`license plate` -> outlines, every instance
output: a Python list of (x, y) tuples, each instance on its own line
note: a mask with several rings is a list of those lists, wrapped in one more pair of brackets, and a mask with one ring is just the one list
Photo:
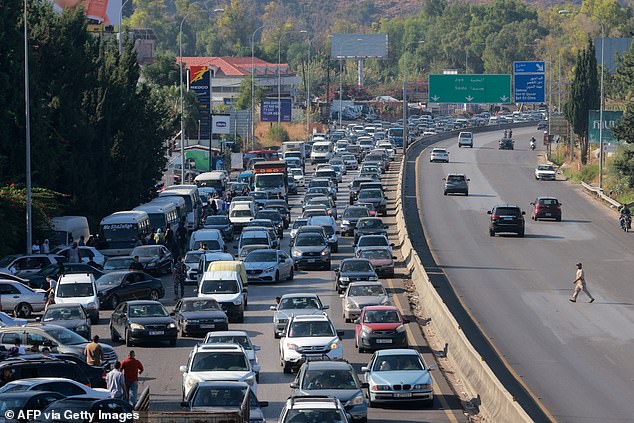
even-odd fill
[(394, 396), (396, 398), (408, 398), (412, 397), (412, 393), (395, 393)]
[(513, 219), (513, 217), (504, 217), (503, 219), (506, 221), (512, 221)]
[(551, 215), (551, 213), (545, 213), (546, 218), (547, 217), (550, 217)]
[(392, 339), (376, 339), (376, 343), (387, 344), (392, 343)]
[(149, 331), (149, 335), (163, 335), (164, 333), (164, 331)]
[(317, 262), (317, 259), (308, 259), (307, 261), (311, 263)]
[(200, 328), (205, 328), (203, 329), (209, 328), (213, 328), (216, 326), (213, 324), (204, 324), (200, 326), (202, 327)]

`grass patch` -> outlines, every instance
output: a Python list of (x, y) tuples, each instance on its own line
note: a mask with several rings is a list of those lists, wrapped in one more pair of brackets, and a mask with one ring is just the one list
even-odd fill
[(598, 163), (596, 164), (590, 164), (582, 167), (580, 171), (573, 167), (566, 167), (562, 169), (564, 174), (568, 180), (576, 183), (580, 183), (582, 181), (591, 184), (597, 179), (599, 172), (599, 167)]

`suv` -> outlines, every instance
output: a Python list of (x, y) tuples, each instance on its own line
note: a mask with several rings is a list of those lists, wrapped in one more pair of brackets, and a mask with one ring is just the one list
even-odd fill
[(283, 367), (284, 373), (291, 373), (293, 369), (298, 369), (308, 357), (314, 356), (321, 357), (325, 355), (332, 359), (339, 359), (343, 358), (343, 345), (341, 338), (343, 335), (343, 331), (336, 331), (328, 316), (324, 313), (319, 315), (302, 315), (292, 316), (289, 320), (282, 334), (279, 346), (280, 362)]
[(458, 136), (458, 147), (460, 148), (464, 146), (469, 146), (467, 147), (473, 148), (473, 134), (470, 132), (460, 132)]
[(252, 368), (247, 355), (243, 347), (237, 344), (219, 343), (203, 344), (196, 345), (190, 354), (186, 365), (182, 365), (179, 370), (182, 374), (182, 394), (183, 400), (187, 397), (190, 391), (197, 383), (205, 381), (224, 380), (245, 382), (249, 384), (255, 393), (257, 393), (257, 386), (256, 375)]
[(510, 138), (502, 138), (501, 140), (500, 138), (498, 149), (501, 150), (513, 150), (514, 148), (514, 141)]
[(496, 233), (516, 233), (519, 237), (523, 237), (525, 233), (525, 223), (524, 218), (525, 212), (521, 210), (518, 206), (512, 205), (498, 205), (486, 213), (491, 215), (490, 221), (489, 232), (490, 237), (494, 237)]
[(349, 423), (348, 415), (345, 411), (340, 401), (336, 398), (325, 396), (304, 396), (300, 397), (289, 397), (286, 402), (278, 420), (281, 423), (291, 423), (296, 421), (340, 423)]
[(53, 358), (45, 358), (45, 357), (29, 359), (18, 357), (4, 360), (0, 365), (0, 373), (10, 372), (10, 379), (0, 382), (2, 386), (9, 381), (43, 377), (52, 378), (65, 378), (73, 380), (83, 384), (87, 386), (91, 386), (91, 381), (82, 369), (75, 363), (69, 360)]
[(450, 174), (445, 178), (443, 178), (444, 184), (444, 195), (461, 193), (467, 196), (469, 191), (468, 184), (470, 180), (463, 174)]
[(323, 314), (323, 310), (329, 309), (329, 305), (323, 305), (318, 295), (313, 293), (296, 293), (292, 294), (285, 294), (281, 297), (276, 298), (277, 306), (270, 306), (270, 310), (274, 311), (273, 322), (273, 326), (274, 338), (280, 338), (288, 321), (292, 316), (299, 315)]

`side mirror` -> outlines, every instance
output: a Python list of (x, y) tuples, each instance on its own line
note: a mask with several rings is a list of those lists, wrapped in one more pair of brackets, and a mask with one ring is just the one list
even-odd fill
[(410, 321), (409, 319), (403, 319), (403, 324), (407, 324), (411, 322)]
[(176, 315), (176, 313), (175, 312), (171, 312), (168, 314), (172, 317), (175, 317)]
[(261, 408), (266, 407), (270, 406), (269, 405), (269, 401), (259, 401), (259, 405)]
[(364, 366), (365, 367), (361, 367), (361, 372), (364, 373), (368, 373), (370, 371), (368, 367)]
[(522, 215), (525, 215), (525, 211), (522, 211)]
[(277, 309), (277, 307), (275, 306), (269, 306), (269, 310), (276, 311)]
[(491, 215), (492, 213), (491, 209), (490, 211), (489, 209), (487, 212), (488, 215)]
[(339, 266), (335, 266), (334, 268), (333, 266), (333, 270), (335, 273), (339, 273), (340, 269), (340, 267)]
[(323, 305), (322, 308), (322, 310), (326, 310), (330, 308), (329, 305)]
[(341, 340), (342, 339), (344, 335), (344, 331), (342, 330), (338, 330), (336, 331), (338, 338)]
[(180, 406), (186, 408), (190, 407), (189, 406), (189, 403), (186, 401), (182, 401), (181, 403), (180, 401)]
[(186, 373), (187, 371), (187, 367), (183, 365), (182, 364), (179, 368), (179, 371), (182, 373)]
[(394, 247), (396, 245), (394, 243), (390, 243), (390, 247)]
[(256, 351), (260, 351), (261, 349), (261, 347), (257, 345), (253, 345), (253, 350)]
[(289, 387), (293, 389), (297, 389), (299, 388), (299, 384), (297, 382), (293, 382), (289, 384)]
[(370, 388), (369, 387), (369, 383), (365, 382), (362, 382), (361, 384), (361, 388), (364, 389)]

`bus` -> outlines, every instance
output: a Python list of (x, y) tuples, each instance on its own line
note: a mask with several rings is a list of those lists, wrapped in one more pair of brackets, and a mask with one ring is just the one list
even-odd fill
[(204, 172), (195, 177), (194, 182), (198, 187), (206, 187), (215, 188), (216, 193), (222, 194), (226, 189), (229, 179), (228, 175), (226, 171), (217, 171)]
[(149, 202), (136, 207), (132, 210), (139, 211), (143, 211), (147, 213), (150, 220), (150, 228), (155, 229), (161, 228), (164, 232), (168, 224), (173, 231), (178, 230), (179, 222), (179, 218), (176, 205), (172, 203), (157, 203)]
[(187, 213), (186, 226), (189, 231), (192, 231), (198, 229), (202, 213), (202, 203), (199, 194), (197, 185), (174, 185), (166, 188), (159, 193), (159, 197), (164, 197), (177, 196), (183, 198), (185, 201), (185, 208)]
[(102, 239), (100, 246), (100, 251), (107, 256), (114, 256), (129, 255), (132, 251), (139, 238), (144, 238), (149, 234), (151, 229), (149, 216), (146, 211), (119, 211), (103, 218), (100, 223), (100, 232)]

